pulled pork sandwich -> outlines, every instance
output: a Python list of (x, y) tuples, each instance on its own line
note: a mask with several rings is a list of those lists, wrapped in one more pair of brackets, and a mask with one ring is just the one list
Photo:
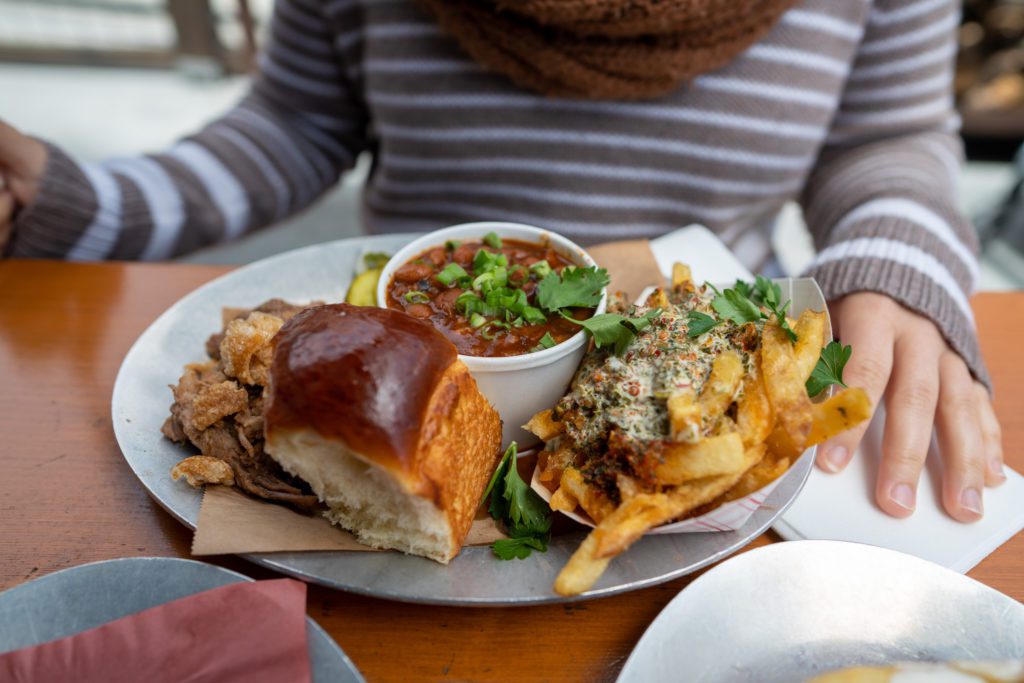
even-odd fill
[(482, 394), (450, 341), (428, 323), (394, 310), (337, 304), (309, 308), (287, 321), (274, 338), (265, 415), (266, 450), (285, 470), (308, 483), (327, 508), (326, 517), (354, 533), (360, 542), (374, 547), (396, 549), (446, 563), (458, 553), (469, 530), (486, 484), (500, 457), (501, 420)]

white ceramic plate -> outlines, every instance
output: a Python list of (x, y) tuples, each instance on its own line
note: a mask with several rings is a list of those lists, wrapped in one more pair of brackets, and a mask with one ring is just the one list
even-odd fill
[(685, 588), (649, 626), (623, 668), (618, 683), (677, 681), (696, 683), (795, 683), (836, 668), (903, 661), (996, 660), (1024, 660), (1024, 605), (980, 583), (937, 565), (908, 555), (871, 546), (833, 541), (799, 541), (775, 544), (747, 552), (712, 569)]
[[(144, 557), (111, 560), (81, 565), (47, 575), (0, 593), (0, 652), (6, 652), (70, 636), (161, 604), (225, 585), (253, 580), (243, 575), (211, 564), (174, 558)], [(344, 652), (319, 625), (306, 617), (308, 648), (314, 683), (362, 683), (364, 679)]]
[[(526, 560), (499, 561), (488, 547), (468, 547), (446, 567), (427, 559), (391, 552), (300, 552), (247, 555), (248, 559), (281, 572), (327, 586), (382, 598), (425, 603), (472, 605), (513, 605), (583, 600), (651, 586), (689, 573), (725, 558), (764, 532), (795, 498), (810, 472), (812, 459), (805, 454), (762, 506), (738, 531), (716, 533), (645, 537), (612, 563), (591, 591), (569, 599), (552, 591), (555, 577), (584, 537), (583, 530), (553, 538), (547, 553), (535, 553)], [(170, 308), (144, 332), (126, 356), (116, 380), (112, 403), (112, 419), (116, 437), (126, 460), (149, 494), (176, 519), (194, 529), (202, 495), (182, 481), (172, 482), (168, 472), (186, 451), (163, 437), (159, 431), (172, 399), (168, 386), (177, 382), (184, 364), (203, 360), (205, 339), (220, 328), (222, 306), (254, 306), (274, 296), (297, 302), (315, 300), (342, 301), (358, 260), (364, 251), (395, 251), (416, 235), (392, 235), (343, 240), (292, 251), (239, 268), (192, 292)], [(694, 261), (699, 253), (702, 266), (731, 260), (729, 252), (705, 231), (692, 229), (667, 236), (676, 259)], [(733, 272), (701, 272), (700, 278), (725, 281), (734, 277)]]

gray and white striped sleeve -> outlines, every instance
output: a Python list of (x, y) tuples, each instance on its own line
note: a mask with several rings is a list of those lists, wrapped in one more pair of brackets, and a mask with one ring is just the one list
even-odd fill
[(53, 144), (36, 200), (16, 217), (9, 256), (42, 257), (82, 260), (123, 259), (161, 260), (216, 242), (230, 240), (275, 222), (306, 207), (333, 185), (366, 146), (367, 113), (349, 81), (319, 0), (277, 0), (268, 39), (251, 92), (226, 115), (162, 153), (79, 164)]
[(818, 279), (827, 298), (834, 299), (856, 291), (882, 292), (935, 322), (952, 348), (964, 358), (975, 377), (988, 385), (989, 379), (981, 357), (968, 298), (976, 283), (978, 243), (975, 230), (954, 204), (962, 150), (957, 131), (959, 120), (952, 105), (952, 81), (960, 5), (954, 0), (878, 0), (872, 8), (862, 41), (824, 147), (806, 185), (802, 204), (819, 252), (808, 273)]

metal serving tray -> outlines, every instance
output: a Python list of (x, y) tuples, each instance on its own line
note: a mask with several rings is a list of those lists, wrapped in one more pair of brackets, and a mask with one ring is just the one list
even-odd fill
[[(458, 605), (516, 605), (575, 601), (610, 595), (658, 584), (694, 571), (727, 557), (763, 533), (798, 495), (813, 465), (813, 451), (801, 457), (763, 505), (739, 531), (645, 537), (614, 561), (592, 590), (570, 599), (553, 593), (554, 578), (584, 537), (582, 531), (553, 538), (547, 553), (535, 553), (526, 560), (498, 561), (487, 547), (468, 547), (446, 567), (426, 559), (393, 552), (293, 552), (246, 555), (247, 559), (286, 574), (330, 587), (377, 597), (411, 602)], [(142, 334), (123, 361), (113, 392), (112, 419), (116, 437), (127, 462), (151, 496), (175, 518), (193, 529), (197, 522), (202, 494), (181, 481), (172, 481), (168, 472), (186, 453), (159, 432), (173, 398), (167, 386), (176, 383), (185, 364), (205, 359), (204, 341), (221, 326), (221, 307), (254, 306), (274, 296), (297, 302), (315, 300), (342, 301), (360, 257), (366, 251), (394, 252), (416, 235), (390, 235), (336, 241), (284, 253), (235, 270), (190, 293), (167, 310)], [(705, 266), (721, 255), (725, 262), (735, 262), (724, 247), (702, 230), (699, 245), (673, 235), (672, 248), (682, 261), (699, 256)], [(794, 310), (820, 302), (820, 292), (810, 280), (794, 280), (786, 284), (794, 296)], [(716, 274), (703, 268), (700, 276), (716, 280)], [(717, 279), (728, 280), (734, 274), (722, 272)]]

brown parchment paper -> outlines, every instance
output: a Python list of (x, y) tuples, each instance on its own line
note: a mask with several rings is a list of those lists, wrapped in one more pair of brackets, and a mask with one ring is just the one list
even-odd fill
[(663, 286), (665, 281), (647, 240), (630, 240), (607, 243), (588, 248), (588, 252), (600, 266), (607, 269), (610, 277), (609, 293), (624, 292), (627, 296), (627, 301), (631, 301), (649, 286)]
[[(327, 551), (378, 551), (358, 542), (352, 534), (334, 525), (320, 515), (306, 516), (282, 505), (256, 500), (231, 487), (221, 486), (208, 486), (205, 491), (193, 540), (192, 555), (236, 554), (260, 552)], [(475, 520), (464, 545), (484, 545), (505, 537), (489, 517)]]
[[(376, 551), (361, 544), (348, 532), (331, 524), (321, 516), (308, 517), (281, 505), (255, 500), (231, 487), (207, 486), (204, 495), (192, 547), (192, 555), (200, 555), (309, 551)], [(597, 263), (608, 270), (611, 281), (609, 292), (626, 292), (629, 301), (648, 286), (660, 286), (666, 284), (647, 240), (629, 240), (601, 244), (587, 249)], [(483, 515), (474, 522), (464, 545), (485, 545), (504, 537), (492, 519)]]

